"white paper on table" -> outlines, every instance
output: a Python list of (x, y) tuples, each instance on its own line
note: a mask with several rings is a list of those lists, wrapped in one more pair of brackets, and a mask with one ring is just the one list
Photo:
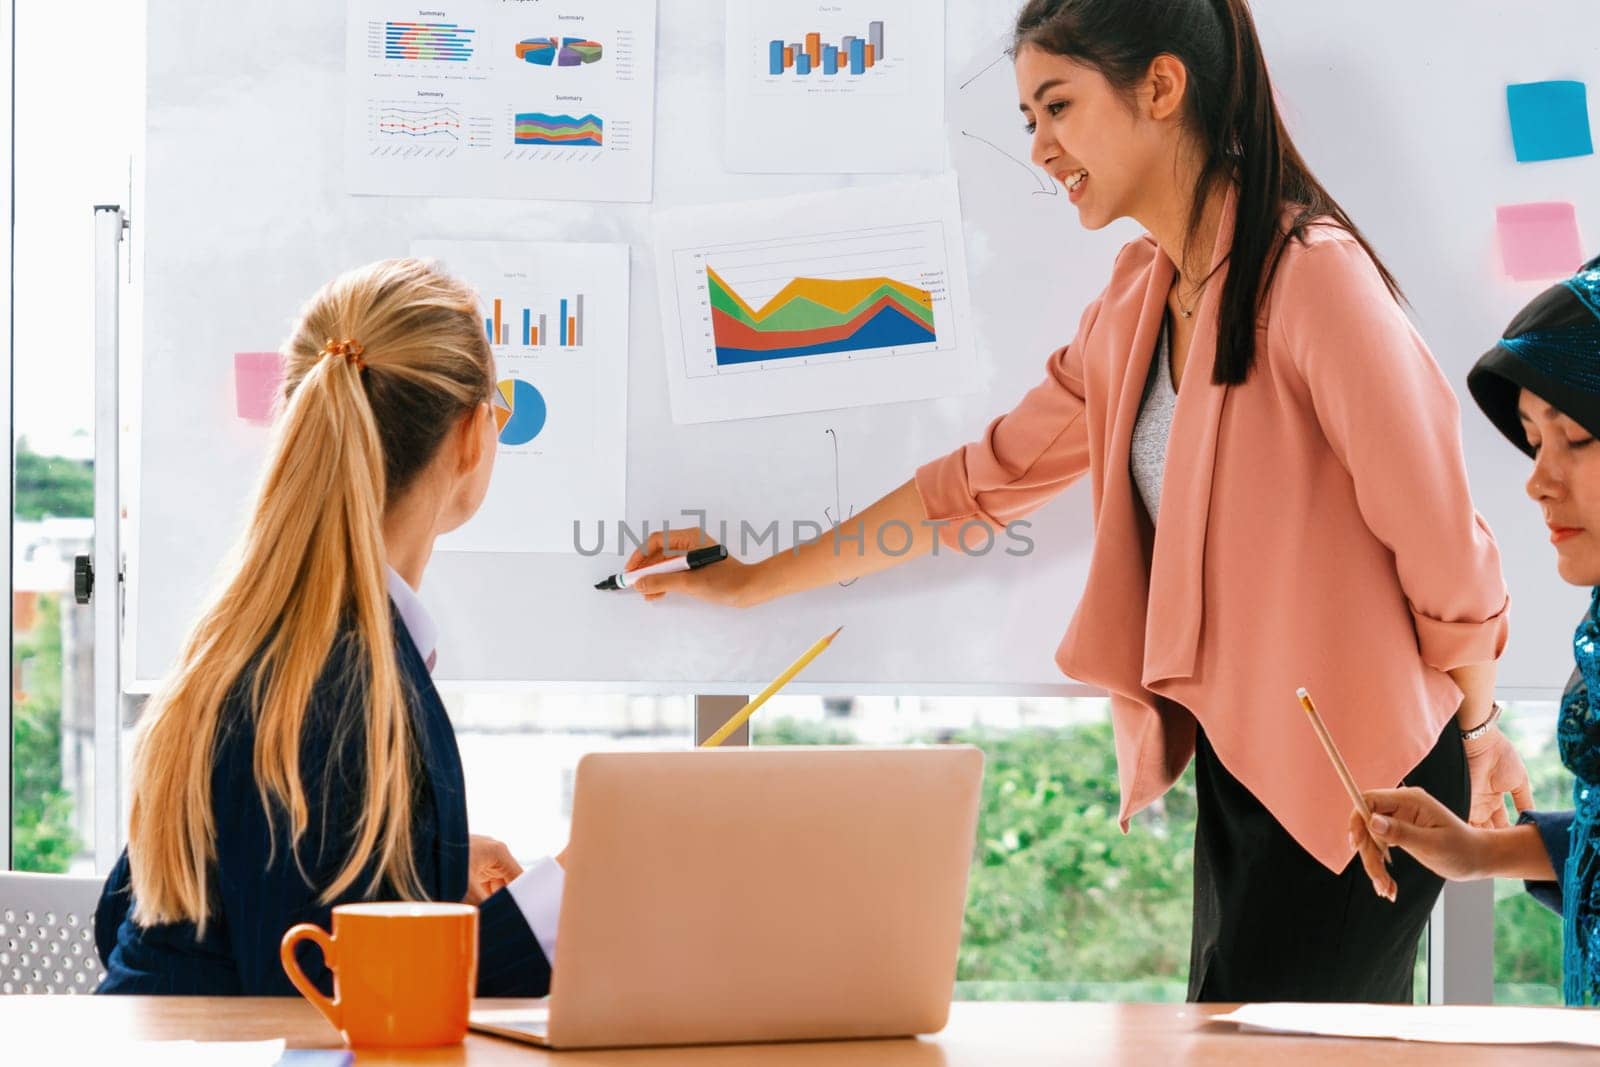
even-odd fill
[(120, 1067), (274, 1067), (283, 1057), (287, 1045), (284, 1039), (256, 1041), (132, 1041), (90, 1036), (87, 1041), (75, 1039), (65, 1041), (60, 1034), (27, 1033), (8, 1036), (7, 1050), (17, 1063), (63, 1063), (63, 1052), (71, 1052), (73, 1062), (115, 1063)]
[(281, 1039), (263, 1041), (241, 1042), (215, 1041), (140, 1041), (107, 1045), (104, 1052), (105, 1062), (115, 1062), (121, 1067), (274, 1067), (284, 1055), (286, 1041)]
[(486, 335), (495, 332), (495, 300), (500, 307), (495, 408), (500, 427), (499, 449), (487, 496), (477, 514), (461, 528), (439, 538), (440, 551), (485, 552), (574, 552), (574, 522), (588, 531), (600, 521), (617, 522), (625, 516), (629, 294), (629, 246), (622, 244), (418, 241), (412, 244), (413, 255), (435, 258), (479, 291)]
[(347, 0), (345, 160), (347, 189), (356, 194), (486, 197), (644, 202), (652, 197), (657, 0), (554, 0), (536, 6), (489, 0), (447, 0), (422, 12), (380, 0)]
[[(726, 157), (729, 170), (751, 173), (850, 173), (932, 171), (943, 168), (945, 25), (943, 0), (834, 0), (826, 5), (798, 0), (726, 0)], [(848, 52), (842, 53), (832, 74), (820, 63), (804, 75), (798, 67), (851, 39), (881, 42), (883, 54), (857, 74)], [(776, 69), (772, 52), (776, 43), (780, 52)], [(787, 48), (789, 63), (783, 66), (783, 49)]]
[(1230, 1013), (1210, 1017), (1211, 1022), (1237, 1024), (1245, 1029), (1306, 1035), (1389, 1039), (1435, 1043), (1506, 1045), (1563, 1044), (1600, 1047), (1600, 1014), (1578, 1009), (1466, 1006), (1421, 1006), (1397, 1005), (1268, 1003), (1246, 1005)]
[[(707, 205), (658, 213), (654, 224), (668, 382), (674, 419), (679, 423), (699, 423), (936, 398), (973, 392), (982, 382), (973, 333), (958, 189), (954, 175), (770, 200)], [(865, 324), (819, 353), (814, 345), (755, 350), (714, 307), (713, 288), (723, 287), (760, 316), (783, 307), (805, 316), (804, 283), (811, 282), (877, 284), (885, 281), (932, 313), (932, 331), (890, 309), (872, 301), (851, 321)]]

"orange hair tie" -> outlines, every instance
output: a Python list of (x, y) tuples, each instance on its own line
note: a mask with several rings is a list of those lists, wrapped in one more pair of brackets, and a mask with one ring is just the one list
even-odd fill
[(354, 365), (359, 371), (364, 371), (367, 366), (363, 358), (364, 347), (358, 340), (348, 339), (338, 341), (328, 338), (320, 354), (324, 357), (333, 357), (345, 359), (347, 363)]

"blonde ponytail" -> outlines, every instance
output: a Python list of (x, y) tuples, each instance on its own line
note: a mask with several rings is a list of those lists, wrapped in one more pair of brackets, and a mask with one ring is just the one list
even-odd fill
[[(408, 900), (422, 897), (410, 840), (417, 746), (393, 641), (382, 534), (385, 504), (407, 490), (456, 422), (490, 396), (494, 367), (472, 290), (422, 261), (393, 259), (339, 276), (310, 301), (285, 348), (286, 376), (282, 410), (249, 525), (218, 592), (190, 633), (173, 674), (146, 707), (134, 753), (129, 845), (135, 920), (144, 926), (188, 920), (203, 928), (212, 914), (211, 879), (216, 853), (210, 784), (216, 747), (228, 714), (254, 715), (253, 775), (269, 820), (284, 814), (293, 850), (306, 830), (310, 813), (298, 759), (313, 689), (342, 635), (354, 642), (350, 691), (365, 696), (365, 793), (348, 858), (320, 897), (326, 903), (347, 892), (370, 866), (373, 874), (357, 891), (369, 895), (384, 883)], [(249, 700), (229, 699), (248, 671)]]

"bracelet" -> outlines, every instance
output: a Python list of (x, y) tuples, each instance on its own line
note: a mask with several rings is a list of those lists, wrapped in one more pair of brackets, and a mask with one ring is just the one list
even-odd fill
[(1492, 703), (1491, 712), (1489, 716), (1484, 722), (1469, 730), (1461, 730), (1461, 739), (1465, 742), (1474, 741), (1485, 735), (1496, 722), (1502, 711), (1502, 707), (1497, 701)]

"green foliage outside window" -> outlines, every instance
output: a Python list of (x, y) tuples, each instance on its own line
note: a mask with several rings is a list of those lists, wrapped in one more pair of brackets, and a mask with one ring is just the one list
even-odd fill
[[(1051, 730), (958, 733), (924, 740), (973, 743), (987, 755), (978, 835), (958, 967), (958, 999), (1182, 1000), (1186, 991), (1193, 880), (1193, 849), (1196, 803), (1192, 768), (1161, 801), (1135, 819), (1127, 836), (1117, 827), (1118, 789), (1111, 725), (1098, 722)], [(1499, 1000), (1544, 1001), (1559, 996), (1560, 922), (1523, 892), (1520, 883), (1502, 882), (1496, 914), (1496, 978)], [(755, 726), (757, 744), (847, 744), (857, 740), (846, 722), (811, 723), (778, 719)], [(1551, 747), (1532, 754), (1528, 764), (1540, 804), (1562, 807), (1563, 788), (1571, 788)], [(1419, 998), (1426, 988), (1425, 971), (1419, 963)]]
[[(1503, 880), (1495, 883), (1495, 972), (1496, 1001), (1508, 1003), (1561, 1004), (1562, 931), (1560, 918), (1526, 893), (1521, 882)], [(1505, 727), (1525, 759), (1537, 809), (1549, 811), (1572, 808), (1572, 776), (1561, 764), (1553, 739), (1539, 747), (1520, 734), (1514, 721)]]
[(1118, 787), (1110, 724), (1098, 723), (1061, 731), (958, 735), (950, 740), (977, 744), (987, 755), (977, 856), (973, 867), (958, 975), (967, 996), (1014, 999), (1182, 999), (1187, 979), (1192, 898), (1195, 791), (1190, 772), (1124, 836), (1117, 825)]
[(29, 633), (16, 635), (14, 654), (27, 683), (27, 698), (13, 704), (13, 817), (12, 860), (16, 870), (50, 873), (64, 873), (81, 844), (72, 828), (71, 799), (62, 783), (61, 724), (62, 651), (59, 596), (40, 596), (36, 625)]
[(31, 451), (24, 440), (18, 440), (14, 458), (14, 482), (15, 518), (22, 520), (37, 520), (48, 517), (90, 517), (93, 513), (93, 477), (92, 464), (60, 457), (44, 456)]
[[(12, 866), (21, 871), (63, 873), (81, 844), (72, 828), (72, 801), (62, 782), (62, 645), (60, 596), (40, 595), (34, 628), (14, 635), (12, 661), (25, 686), (26, 699), (14, 702), (12, 739)], [(23, 520), (93, 516), (93, 471), (90, 463), (39, 455), (18, 440), (14, 460), (15, 518)]]

